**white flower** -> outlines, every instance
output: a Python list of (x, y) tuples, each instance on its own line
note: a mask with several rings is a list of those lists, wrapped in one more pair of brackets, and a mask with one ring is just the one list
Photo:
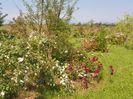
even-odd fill
[(37, 76), (37, 73), (33, 74), (36, 76)]
[(24, 83), (24, 81), (22, 80), (20, 80), (20, 83)]
[(29, 68), (30, 67), (26, 66), (26, 69), (29, 70)]
[(57, 44), (57, 42), (53, 42), (56, 44)]
[(5, 92), (3, 90), (0, 94), (0, 96), (4, 97), (5, 96)]
[(55, 68), (55, 66), (53, 66), (52, 69), (53, 71)]
[(60, 79), (60, 84), (65, 85), (66, 85), (65, 80), (63, 78), (61, 81)]
[(67, 49), (65, 52), (66, 53), (68, 53)]
[(58, 47), (53, 47), (56, 49)]
[(27, 73), (29, 71), (26, 70), (23, 72)]
[(79, 53), (79, 51), (76, 52)]
[(14, 77), (10, 79), (16, 83), (18, 83), (17, 78), (18, 77)]
[(14, 48), (13, 44), (11, 47), (12, 48)]
[(9, 59), (9, 56), (5, 55), (5, 58)]
[(55, 86), (55, 84), (52, 85)]
[(24, 60), (24, 58), (20, 58), (22, 57), (18, 58), (18, 62), (23, 62)]
[(25, 56), (26, 57), (28, 57), (27, 53)]
[(80, 54), (80, 56), (83, 56), (83, 54)]

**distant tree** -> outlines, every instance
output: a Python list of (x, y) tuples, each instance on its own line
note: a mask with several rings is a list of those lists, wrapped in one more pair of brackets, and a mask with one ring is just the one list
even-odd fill
[[(2, 8), (0, 6), (0, 25), (1, 27), (4, 21), (4, 18), (8, 15), (6, 14), (3, 15), (3, 13), (1, 11)], [(1, 6), (1, 2), (0, 4)]]
[(44, 31), (44, 27), (49, 31), (55, 31), (56, 29), (58, 30), (62, 29), (62, 26), (69, 22), (72, 17), (72, 16), (77, 0), (31, 0), (31, 2), (28, 1), (30, 0), (22, 0), (27, 10), (26, 18), (31, 24), (32, 22), (33, 27), (36, 27), (36, 30), (40, 33), (42, 33)]

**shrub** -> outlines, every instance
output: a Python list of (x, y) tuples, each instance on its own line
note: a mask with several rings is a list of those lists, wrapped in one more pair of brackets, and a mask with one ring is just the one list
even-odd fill
[(124, 33), (120, 32), (112, 34), (106, 36), (107, 43), (111, 44), (124, 45), (124, 44), (126, 40), (126, 35)]
[(133, 40), (132, 42), (133, 35), (133, 31), (132, 33), (133, 29), (133, 17), (129, 15), (126, 15), (124, 18), (117, 23), (116, 28), (119, 32), (123, 32), (125, 34), (126, 38), (125, 42), (124, 43), (125, 47), (131, 49), (133, 48)]
[(94, 40), (89, 40), (85, 39), (83, 42), (83, 47), (84, 45), (85, 50), (90, 51), (95, 50), (97, 46), (97, 42)]
[(49, 45), (48, 47), (49, 40), (48, 42), (47, 38), (36, 36), (29, 39), (25, 39), (23, 38), (19, 39), (14, 37), (12, 39), (8, 37), (4, 39), (5, 38), (1, 38), (0, 41), (0, 48), (1, 46), (0, 52), (1, 56), (0, 57), (0, 65), (1, 63), (0, 70), (0, 82), (1, 84), (0, 91), (2, 91), (6, 93), (6, 95), (12, 96), (13, 92), (15, 93), (19, 91), (16, 90), (23, 89), (31, 90), (35, 88), (36, 88), (41, 85), (46, 86), (52, 86), (54, 82), (53, 81), (54, 74), (51, 68), (54, 66), (54, 61), (51, 56), (50, 47)]
[(82, 86), (84, 88), (88, 88), (90, 84), (94, 81), (95, 81), (99, 82), (102, 78), (102, 74), (103, 66), (101, 62), (100, 62), (96, 56), (93, 57), (89, 59), (87, 61), (85, 57), (84, 59), (79, 61), (80, 60), (76, 61), (78, 60), (73, 60), (73, 61), (69, 63), (65, 63), (65, 64), (61, 66), (61, 65), (58, 60), (56, 63), (56, 65), (54, 69), (56, 69), (59, 75), (59, 85), (60, 83), (63, 87), (64, 85), (65, 90), (69, 91), (67, 92), (73, 92), (76, 88), (77, 90), (76, 82)]
[(85, 39), (83, 43), (83, 48), (84, 46), (85, 50), (90, 51), (100, 51), (104, 52), (107, 51), (107, 47), (106, 36), (106, 32), (103, 30), (99, 31), (101, 32), (95, 33), (97, 34), (91, 33), (89, 34), (89, 38)]

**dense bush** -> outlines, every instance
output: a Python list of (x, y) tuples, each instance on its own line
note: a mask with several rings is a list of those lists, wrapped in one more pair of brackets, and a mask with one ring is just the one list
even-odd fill
[[(54, 65), (54, 61), (51, 56), (51, 52), (50, 47), (48, 44), (49, 42), (46, 38), (38, 36), (33, 37), (30, 39), (24, 39), (11, 38), (11, 36), (8, 37), (4, 39), (5, 38), (1, 36), (0, 43), (0, 48), (1, 46), (0, 52), (1, 56), (0, 57), (0, 65), (1, 63), (0, 70), (0, 81), (1, 85), (0, 89), (1, 93), (2, 91), (5, 92), (6, 96), (7, 96), (9, 92), (9, 96), (10, 95), (16, 92), (20, 87), (28, 90), (31, 90), (42, 84), (45, 86), (52, 86), (53, 82), (53, 77), (54, 75), (52, 69), (51, 69)], [(13, 89), (12, 91), (10, 90)]]
[(83, 44), (84, 48), (88, 51), (100, 51), (104, 52), (107, 51), (107, 46), (106, 35), (106, 31), (102, 30), (99, 32), (95, 33), (91, 33), (87, 34), (90, 35), (84, 40)]
[(126, 40), (126, 35), (124, 33), (120, 32), (116, 33), (108, 34), (106, 37), (106, 39), (108, 44), (113, 44), (120, 45), (124, 45), (124, 44)]

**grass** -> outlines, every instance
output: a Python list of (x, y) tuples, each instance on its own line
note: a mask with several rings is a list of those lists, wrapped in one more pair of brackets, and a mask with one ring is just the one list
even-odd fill
[[(132, 79), (133, 73), (133, 50), (128, 50), (122, 47), (116, 46), (111, 46), (109, 47), (110, 51), (109, 53), (94, 53), (92, 54), (97, 54), (100, 58), (104, 65), (105, 71), (104, 78), (104, 84), (102, 88), (97, 91), (89, 91), (86, 97), (89, 97), (89, 99), (132, 99), (133, 97), (133, 77)], [(114, 66), (115, 70), (115, 75), (111, 77), (108, 74), (108, 66), (110, 65)]]
[[(99, 56), (99, 57), (101, 61), (104, 65), (104, 72), (103, 76), (104, 79), (95, 87), (91, 89), (85, 90), (80, 90), (75, 93), (71, 96), (66, 95), (62, 96), (54, 96), (49, 98), (53, 99), (73, 99), (133, 99), (133, 64), (133, 50), (128, 50), (123, 47), (115, 46), (109, 46), (109, 53), (93, 52), (88, 53), (89, 56), (93, 56), (95, 55)], [(115, 70), (115, 74), (112, 76), (109, 75), (109, 66), (111, 65), (113, 66)]]

